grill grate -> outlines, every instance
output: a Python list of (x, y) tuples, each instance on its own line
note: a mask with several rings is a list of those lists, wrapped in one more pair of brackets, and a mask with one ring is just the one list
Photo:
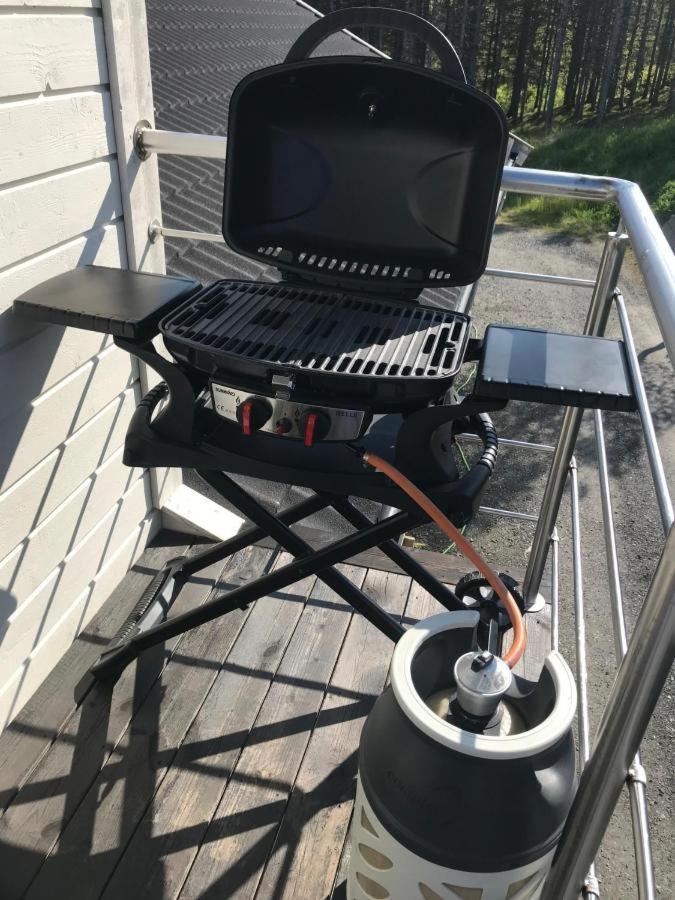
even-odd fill
[(166, 337), (197, 349), (207, 349), (213, 354), (310, 371), (373, 378), (445, 378), (455, 374), (460, 365), (468, 328), (468, 318), (453, 311), (421, 307), (411, 303), (361, 297), (323, 289), (316, 290), (274, 283), (219, 281), (204, 289), (162, 322), (161, 329)]

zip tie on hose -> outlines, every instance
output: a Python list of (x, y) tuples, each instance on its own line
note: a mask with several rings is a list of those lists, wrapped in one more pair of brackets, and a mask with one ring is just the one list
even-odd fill
[(472, 563), (482, 574), (498, 596), (505, 608), (511, 622), (514, 632), (512, 645), (502, 659), (510, 668), (514, 667), (523, 655), (526, 644), (526, 631), (521, 613), (513, 597), (499, 577), (473, 546), (441, 511), (435, 503), (394, 466), (374, 453), (366, 452), (361, 455), (365, 462), (385, 475), (410, 497), (441, 529), (455, 544), (468, 561)]

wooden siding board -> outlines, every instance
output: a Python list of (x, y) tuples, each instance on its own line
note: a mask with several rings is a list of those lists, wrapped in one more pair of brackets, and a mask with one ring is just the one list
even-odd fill
[(14, 607), (5, 618), (5, 632), (0, 651), (0, 678), (3, 683), (8, 680), (24, 661), (69, 612), (75, 600), (108, 562), (130, 534), (147, 515), (149, 483), (147, 478), (141, 478), (109, 508), (95, 528), (71, 550), (28, 598), (17, 596), (11, 591), (3, 592), (5, 608)]
[(3, 559), (16, 545), (17, 541), (34, 529), (107, 459), (121, 447), (129, 418), (137, 402), (135, 385), (114, 398), (89, 422), (54, 450), (47, 457), (0, 496), (0, 553)]
[(24, 705), (59, 661), (67, 649), (86, 626), (89, 620), (102, 606), (119, 581), (138, 557), (157, 530), (158, 522), (156, 512), (152, 512), (129, 533), (121, 548), (112, 556), (107, 564), (85, 588), (67, 613), (44, 639), (35, 648), (19, 669), (11, 682), (0, 695), (0, 723), (6, 725)]
[[(0, 191), (0, 267), (8, 266), (44, 250), (46, 242), (52, 246), (107, 224), (121, 215), (122, 207), (117, 166), (113, 159), (97, 161), (81, 167), (24, 183)], [(0, 311), (9, 307), (11, 302), (3, 296), (0, 302)], [(2, 125), (2, 111), (0, 107), (0, 142)]]
[(6, 184), (23, 179), (38, 177), (46, 173), (111, 155), (115, 150), (115, 145), (110, 97), (107, 89), (78, 92), (0, 104), (0, 183)]
[(58, 662), (51, 674), (21, 710), (20, 714), (0, 736), (0, 810), (4, 810), (35, 765), (57, 736), (76, 705), (73, 698), (75, 687), (93, 664), (103, 648), (114, 636), (133, 608), (139, 597), (168, 559), (185, 551), (188, 546), (180, 536), (162, 532), (155, 541), (145, 550), (115, 587), (104, 604)]
[(3, 398), (0, 420), (27, 405), (102, 352), (112, 344), (112, 338), (99, 333), (48, 325), (26, 340), (4, 350), (0, 349), (0, 384), (13, 384), (15, 388), (10, 395)]
[[(128, 262), (116, 140), (104, 24), (98, 0), (0, 0), (0, 377), (16, 386), (0, 409), (0, 595), (10, 622), (0, 654), (0, 718), (24, 702), (139, 552), (156, 523), (147, 473), (131, 472), (122, 467), (120, 448), (134, 401), (138, 399), (138, 366), (103, 337), (20, 320), (7, 311), (18, 295), (55, 274), (89, 262), (125, 266)], [(10, 670), (22, 655), (26, 657), (14, 676)], [(109, 523), (110, 531), (102, 547), (97, 544)]]
[(127, 355), (113, 345), (55, 387), (38, 398), (29, 406), (4, 420), (0, 429), (0, 490), (5, 490), (43, 459), (57, 446), (73, 434), (113, 399), (129, 387), (136, 379), (136, 371)]
[(3, 15), (0, 6), (0, 92), (4, 99), (20, 95), (108, 84), (103, 23), (100, 16), (63, 14)]
[(118, 498), (125, 494), (142, 474), (142, 469), (131, 469), (121, 464), (122, 448), (101, 466), (90, 478), (86, 479), (72, 495), (34, 530), (27, 535), (0, 564), (0, 592), (12, 593), (20, 606), (67, 555), (97, 524)]

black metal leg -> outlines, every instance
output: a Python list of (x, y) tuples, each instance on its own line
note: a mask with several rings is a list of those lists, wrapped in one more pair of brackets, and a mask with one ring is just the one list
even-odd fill
[[(198, 474), (212, 487), (236, 506), (245, 516), (253, 521), (281, 545), (285, 549), (297, 557), (316, 555), (311, 545), (295, 534), (275, 516), (269, 512), (229, 477), (221, 473), (197, 470)], [(398, 640), (403, 631), (400, 625), (341, 573), (328, 567), (326, 571), (316, 570), (307, 574), (317, 574), (333, 590), (393, 640)], [(398, 535), (409, 526), (402, 522), (409, 523), (414, 520), (410, 514), (403, 513), (386, 520), (395, 525), (392, 533)], [(361, 550), (349, 552), (336, 558), (336, 563)], [(368, 522), (369, 528), (360, 535), (370, 535), (374, 526)], [(375, 545), (379, 541), (367, 540), (366, 549)], [(357, 537), (353, 535), (346, 540)]]
[[(378, 545), (379, 549), (390, 559), (434, 597), (440, 604), (450, 611), (465, 610), (466, 608), (456, 596), (453, 591), (436, 578), (423, 566), (393, 540), (389, 540)], [(357, 529), (368, 528), (372, 523), (366, 516), (353, 506), (347, 498), (332, 498), (329, 502), (347, 521)], [(328, 495), (322, 495), (328, 500)]]
[[(188, 575), (194, 573), (237, 552), (266, 537), (268, 533), (265, 529), (258, 526), (246, 529), (232, 538), (209, 547), (203, 551), (187, 558), (178, 571), (179, 574)], [(324, 509), (331, 504), (331, 500), (317, 495), (312, 496), (282, 511), (276, 516), (277, 520), (287, 526), (294, 524)]]
[[(197, 608), (146, 629), (138, 629), (124, 645), (105, 652), (91, 670), (98, 679), (115, 677), (144, 650), (184, 632), (249, 604), (272, 592), (278, 591), (308, 576), (317, 575), (390, 639), (396, 642), (406, 631), (395, 619), (342, 575), (330, 567), (399, 534), (418, 522), (410, 513), (403, 512), (316, 551), (260, 507), (265, 516), (270, 516), (278, 527), (285, 530), (284, 540), (291, 554), (295, 552), (290, 545), (294, 544), (299, 557), (287, 565), (272, 571), (251, 583), (243, 585), (217, 597)], [(250, 503), (258, 506), (255, 500), (245, 495)]]

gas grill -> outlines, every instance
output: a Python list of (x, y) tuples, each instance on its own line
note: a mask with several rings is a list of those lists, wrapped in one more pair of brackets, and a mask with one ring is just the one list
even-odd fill
[[(410, 408), (435, 400), (449, 387), (462, 362), (469, 334), (469, 317), (453, 312), (423, 307), (378, 296), (370, 297), (323, 289), (298, 288), (287, 283), (269, 284), (223, 281), (203, 289), (160, 323), (165, 344), (176, 359), (213, 377), (215, 409), (230, 417), (218, 404), (222, 379), (256, 379), (263, 390), (272, 391), (293, 381), (295, 396), (338, 397), (368, 405), (375, 413)], [(288, 434), (276, 422), (276, 433)]]
[[(232, 249), (277, 268), (280, 282), (217, 281), (205, 287), (189, 280), (89, 267), (55, 277), (14, 302), (17, 314), (114, 335), (115, 343), (154, 369), (163, 381), (141, 401), (129, 425), (123, 461), (133, 467), (190, 467), (254, 524), (246, 531), (187, 559), (177, 559), (159, 574), (91, 673), (98, 678), (114, 678), (144, 649), (315, 573), (393, 641), (402, 635), (403, 627), (333, 566), (375, 545), (449, 610), (466, 608), (460, 599), (395, 542), (401, 534), (428, 520), (417, 504), (390, 480), (364, 465), (364, 452), (390, 461), (458, 525), (469, 523), (496, 460), (497, 436), (487, 413), (513, 398), (630, 410), (635, 405), (620, 342), (491, 326), (484, 342), (471, 338), (468, 315), (420, 303), (423, 289), (473, 284), (485, 270), (508, 137), (505, 118), (496, 102), (467, 84), (454, 47), (439, 30), (413, 14), (370, 8), (342, 10), (319, 19), (298, 38), (283, 64), (246, 76), (234, 91), (230, 106), (222, 232)], [(163, 619), (185, 577), (269, 535), (297, 559), (178, 618)], [(331, 32), (357, 25), (377, 25), (410, 31), (436, 51), (441, 69), (431, 70), (373, 57), (307, 58)], [(231, 475), (247, 475), (311, 489), (310, 496), (275, 516), (249, 495)], [(330, 506), (356, 529), (353, 534), (315, 551), (290, 526)], [(477, 434), (483, 446), (472, 468), (461, 473), (452, 451), (458, 434)], [(465, 361), (480, 362), (473, 395), (456, 398), (452, 381)], [(373, 524), (353, 505), (351, 497), (374, 499), (399, 511)], [(171, 359), (158, 352), (151, 340), (161, 333)]]

